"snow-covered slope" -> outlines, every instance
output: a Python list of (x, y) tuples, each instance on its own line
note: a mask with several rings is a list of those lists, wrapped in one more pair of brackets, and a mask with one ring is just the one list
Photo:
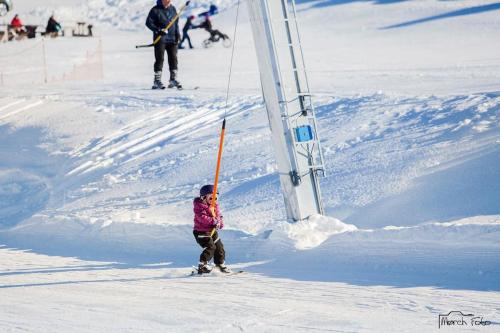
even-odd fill
[[(15, 9), (22, 12), (23, 16), (30, 21), (41, 24), (45, 23), (49, 16), (53, 14), (64, 23), (74, 23), (78, 21), (91, 21), (107, 28), (113, 27), (125, 30), (136, 30), (144, 26), (145, 18), (148, 12), (154, 5), (157, 2), (153, 0), (92, 0), (88, 1), (60, 0), (48, 0), (40, 4), (25, 0), (21, 0), (15, 2)], [(204, 11), (208, 10), (210, 4), (215, 4), (222, 11), (235, 5), (235, 0), (198, 0), (191, 1), (183, 16), (190, 15), (196, 15)], [(179, 8), (186, 2), (174, 2)]]
[[(499, 6), (495, 1), (298, 1), (298, 10), (327, 169), (321, 184), (328, 217), (314, 216), (308, 221), (287, 225), (259, 82), (252, 37), (244, 2), (235, 45), (235, 62), (227, 112), (228, 122), (220, 187), (226, 230), (221, 232), (230, 262), (251, 272), (233, 280), (206, 278), (207, 285), (219, 284), (214, 291), (203, 288), (205, 281), (183, 279), (197, 261), (200, 250), (192, 238), (192, 200), (202, 184), (212, 182), (220, 124), (223, 120), (230, 50), (218, 45), (206, 50), (199, 47), (207, 32), (196, 30), (191, 33), (196, 49), (179, 51), (180, 76), (186, 91), (151, 91), (153, 50), (133, 48), (152, 38), (142, 25), (153, 1), (89, 1), (51, 0), (38, 7), (30, 1), (17, 0), (16, 9), (26, 21), (43, 23), (53, 11), (67, 27), (82, 19), (93, 23), (99, 38), (32, 40), (0, 44), (0, 245), (0, 290), (0, 330), (67, 331), (77, 323), (82, 331), (170, 330), (175, 331), (307, 331), (325, 329), (345, 331), (430, 331), (437, 328), (438, 315), (456, 309), (484, 315), (485, 319), (500, 322), (498, 293), (500, 289), (500, 135), (498, 118), (500, 109)], [(220, 310), (229, 320), (223, 325), (193, 323), (199, 299), (187, 295), (194, 290), (205, 296), (220, 295)], [(216, 1), (223, 12), (213, 19), (217, 28), (232, 33), (236, 1)], [(86, 54), (97, 51), (101, 40), (103, 47), (104, 80), (95, 80)], [(61, 81), (75, 66), (88, 72), (87, 81)], [(57, 307), (70, 308), (69, 321), (58, 321)], [(210, 2), (197, 0), (191, 12), (201, 11)], [(100, 320), (92, 320), (85, 313), (98, 311)], [(117, 325), (109, 317), (129, 318)], [(180, 302), (175, 310), (166, 295)], [(87, 306), (95, 294), (104, 296)], [(163, 317), (168, 308), (176, 317)], [(495, 331), (491, 325), (478, 331)]]

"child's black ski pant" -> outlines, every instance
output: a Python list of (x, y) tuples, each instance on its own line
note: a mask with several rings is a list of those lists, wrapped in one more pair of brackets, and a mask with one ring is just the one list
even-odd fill
[(215, 265), (223, 264), (225, 260), (225, 253), (224, 246), (221, 239), (220, 239), (217, 231), (216, 230), (212, 236), (210, 236), (210, 232), (202, 232), (194, 230), (193, 233), (197, 243), (204, 249), (200, 256), (200, 262), (209, 262), (213, 257)]

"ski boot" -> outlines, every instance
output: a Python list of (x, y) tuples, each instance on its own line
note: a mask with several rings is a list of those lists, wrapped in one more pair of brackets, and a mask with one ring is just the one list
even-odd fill
[(206, 262), (200, 262), (198, 266), (198, 270), (197, 271), (199, 275), (206, 274), (211, 272), (211, 269)]
[(182, 90), (183, 88), (181, 84), (176, 80), (170, 80), (169, 83), (168, 88), (177, 88), (178, 90)]
[(153, 90), (160, 89), (165, 89), (165, 87), (163, 83), (161, 81), (162, 72), (160, 71), (156, 71), (154, 75), (154, 82), (152, 88)]
[(177, 74), (177, 70), (171, 70), (170, 73), (170, 78), (168, 88), (174, 88), (174, 87), (180, 90), (183, 88), (179, 81), (176, 80)]
[(216, 265), (217, 268), (223, 273), (232, 273), (232, 271), (223, 263), (221, 264)]

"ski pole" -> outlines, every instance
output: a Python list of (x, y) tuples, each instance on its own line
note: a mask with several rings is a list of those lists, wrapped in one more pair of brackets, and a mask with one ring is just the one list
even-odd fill
[[(167, 25), (164, 29), (160, 30), (164, 32), (168, 30), (178, 19), (187, 6), (189, 5), (190, 1), (187, 1), (179, 10), (179, 11), (174, 17)], [(137, 45), (134, 47), (139, 48), (151, 47), (158, 43), (162, 36), (160, 33), (153, 42), (154, 43), (142, 45)]]
[[(215, 217), (216, 217), (215, 209), (215, 205), (218, 185), (218, 181), (220, 170), (222, 154), (224, 141), (225, 131), (226, 119), (224, 118), (221, 131), (219, 146), (217, 161), (215, 177), (214, 184), (214, 188), (210, 205), (210, 210), (214, 218)], [(214, 227), (211, 233), (211, 237), (215, 233), (216, 229)]]

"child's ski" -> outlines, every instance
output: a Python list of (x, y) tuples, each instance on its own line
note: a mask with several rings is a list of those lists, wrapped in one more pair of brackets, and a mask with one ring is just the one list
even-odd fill
[(227, 273), (219, 272), (218, 271), (214, 272), (213, 270), (209, 273), (198, 274), (197, 268), (195, 267), (194, 266), (189, 276), (228, 276), (240, 274), (245, 272), (243, 270), (233, 271)]
[(235, 275), (240, 274), (245, 272), (243, 270), (239, 270), (237, 271), (232, 271), (228, 273), (223, 273), (219, 275), (227, 276), (230, 275)]

